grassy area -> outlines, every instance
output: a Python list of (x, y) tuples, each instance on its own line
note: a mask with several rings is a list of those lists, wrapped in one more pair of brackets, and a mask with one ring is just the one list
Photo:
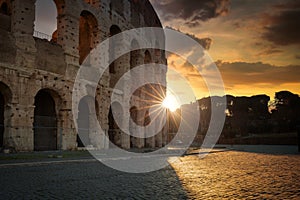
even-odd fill
[(289, 137), (297, 137), (297, 132), (291, 132), (287, 133), (280, 133), (264, 134), (253, 134), (252, 137), (261, 137), (274, 138)]
[(6, 154), (2, 153), (0, 155), (0, 160), (26, 160), (41, 159), (60, 158), (68, 158), (85, 157), (89, 157), (90, 155), (91, 154), (87, 151), (57, 151), (53, 152), (35, 152), (17, 153)]

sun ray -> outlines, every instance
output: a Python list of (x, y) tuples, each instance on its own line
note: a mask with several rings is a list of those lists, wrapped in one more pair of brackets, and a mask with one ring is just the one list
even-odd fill
[(166, 108), (167, 108), (172, 112), (176, 111), (177, 108), (179, 108), (179, 105), (176, 98), (175, 97), (175, 96), (170, 93), (169, 92), (164, 100), (163, 99), (162, 106)]

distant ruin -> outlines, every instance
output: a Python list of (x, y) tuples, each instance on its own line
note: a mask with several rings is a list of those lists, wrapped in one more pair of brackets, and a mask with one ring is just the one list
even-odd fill
[[(213, 96), (197, 100), (194, 104), (198, 104), (200, 115), (200, 119), (196, 141), (201, 143), (206, 134), (211, 121), (211, 114), (212, 106), (223, 109), (226, 116), (224, 127), (219, 142), (222, 143), (234, 143), (257, 144), (296, 144), (296, 129), (300, 122), (300, 98), (299, 96), (288, 91), (280, 91), (275, 94), (275, 100), (270, 103), (270, 97), (266, 95), (258, 95), (250, 97), (236, 97), (229, 95), (222, 97)], [(170, 119), (170, 133), (175, 132), (176, 133), (180, 117), (179, 117), (175, 120)], [(178, 110), (178, 117), (181, 112), (188, 112), (192, 104), (186, 104), (181, 107), (181, 111)], [(215, 105), (211, 105), (211, 98), (213, 98), (215, 102), (225, 102), (222, 99), (226, 98), (227, 105), (221, 105), (217, 103)], [(272, 134), (279, 135), (281, 134), (281, 138), (272, 137)]]

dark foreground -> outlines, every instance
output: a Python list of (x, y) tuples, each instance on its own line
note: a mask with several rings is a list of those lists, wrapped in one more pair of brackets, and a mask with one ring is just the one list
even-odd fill
[(209, 154), (205, 159), (199, 159), (196, 155), (182, 157), (173, 159), (172, 165), (161, 170), (155, 172), (143, 174), (130, 174), (121, 172), (108, 168), (100, 163), (91, 159), (75, 162), (68, 162), (41, 164), (37, 163), (32, 165), (0, 165), (0, 199), (169, 199), (287, 199), (298, 199), (300, 196), (300, 155), (278, 155), (251, 153), (230, 151)]

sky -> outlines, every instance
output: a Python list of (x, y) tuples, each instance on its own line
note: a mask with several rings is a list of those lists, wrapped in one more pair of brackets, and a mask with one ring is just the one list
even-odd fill
[[(300, 0), (150, 0), (154, 8), (159, 16), (163, 26), (178, 30), (183, 33), (191, 35), (204, 46), (207, 52), (220, 71), (224, 84), (226, 94), (230, 94), (236, 96), (250, 96), (260, 94), (266, 94), (273, 98), (276, 92), (283, 90), (288, 90), (294, 93), (300, 94)], [(170, 69), (174, 69), (184, 77), (181, 78), (170, 70), (167, 76), (168, 87), (175, 93), (183, 98), (182, 103), (190, 102), (200, 98), (209, 96), (210, 94), (203, 79), (195, 69), (189, 63), (175, 55), (170, 54), (168, 57), (168, 64)], [(39, 20), (36, 23), (35, 29), (51, 35), (57, 26), (51, 22), (56, 21), (56, 9), (53, 1), (38, 0), (36, 14)], [(195, 96), (187, 95), (186, 90), (190, 85), (193, 89)]]
[[(273, 98), (276, 92), (283, 90), (288, 90), (294, 93), (300, 94), (300, 0), (150, 0), (161, 20), (164, 27), (169, 27), (194, 36), (199, 39), (204, 39), (209, 43), (207, 52), (215, 63), (221, 73), (224, 83), (226, 94), (238, 96), (250, 96), (260, 94), (266, 94)], [(196, 71), (191, 69), (191, 66), (176, 56), (172, 55), (168, 58), (169, 66), (174, 68), (182, 73), (193, 88), (197, 99), (210, 95), (201, 77)], [(180, 88), (180, 82), (174, 74), (168, 73), (168, 85), (174, 88)]]

